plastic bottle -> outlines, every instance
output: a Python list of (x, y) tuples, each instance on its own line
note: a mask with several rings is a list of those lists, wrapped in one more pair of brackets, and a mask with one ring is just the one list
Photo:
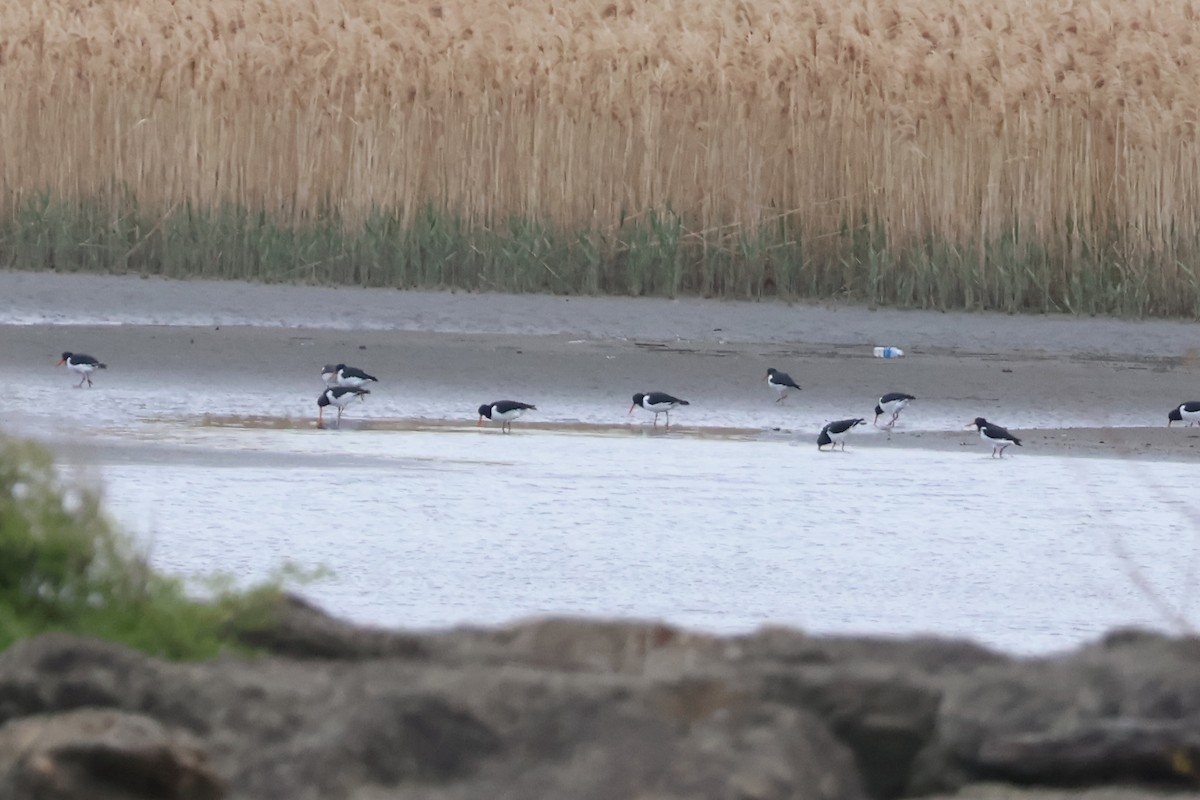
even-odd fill
[(886, 346), (878, 346), (874, 348), (874, 356), (880, 358), (884, 358), (888, 359), (904, 357), (904, 351), (898, 347)]

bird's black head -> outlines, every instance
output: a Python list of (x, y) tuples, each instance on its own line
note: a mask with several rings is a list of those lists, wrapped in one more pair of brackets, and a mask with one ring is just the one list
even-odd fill
[(1182, 421), (1182, 406), (1178, 406), (1170, 411), (1168, 415), (1168, 425), (1175, 421)]
[(483, 404), (478, 409), (478, 413), (480, 417), (491, 418), (491, 406), (487, 404)]
[(641, 405), (642, 402), (646, 395), (643, 393), (635, 393), (632, 399), (633, 405)]
[(852, 421), (851, 428), (861, 425), (865, 425), (866, 423), (865, 419), (861, 418), (857, 418)]
[(335, 366), (335, 372), (339, 372), (347, 367), (344, 363), (340, 363)]
[(990, 424), (986, 419), (981, 417), (976, 417), (970, 425), (974, 426), (978, 429), (985, 427)]
[(767, 370), (766, 377), (770, 377), (775, 375), (779, 372), (776, 368), (772, 367)]
[(883, 410), (879, 404), (877, 404), (874, 409), (875, 418), (877, 418), (884, 413)]
[(69, 352), (62, 352), (61, 357), (62, 361), (66, 361), (72, 358), (74, 354), (68, 351)]
[(320, 407), (325, 407), (331, 405), (330, 395), (330, 391), (328, 390), (321, 393), (317, 401), (317, 405)]

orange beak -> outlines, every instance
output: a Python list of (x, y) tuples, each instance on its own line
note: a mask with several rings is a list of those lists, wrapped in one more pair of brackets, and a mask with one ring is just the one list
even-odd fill
[(974, 422), (970, 422), (963, 427), (965, 428), (969, 428), (974, 426), (975, 424)]
[(65, 364), (65, 359), (60, 359), (59, 363), (58, 361), (56, 365), (57, 366), (61, 366)]
[(1173, 423), (1174, 420), (1170, 419), (1169, 419), (1168, 423), (1168, 427), (1171, 427)]
[(637, 404), (635, 403), (631, 405), (629, 411), (627, 415), (627, 416), (632, 415), (632, 413)]
[(323, 415), (324, 407), (320, 407), (319, 412), (318, 424), (317, 429), (324, 429), (323, 420)]
[(481, 414), (477, 422), (477, 427), (481, 426), (484, 419), (484, 418)]

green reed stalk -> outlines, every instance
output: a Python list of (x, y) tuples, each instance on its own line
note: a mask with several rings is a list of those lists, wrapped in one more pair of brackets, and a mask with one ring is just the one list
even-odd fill
[[(563, 230), (542, 221), (513, 217), (487, 228), (469, 227), (461, 218), (427, 205), (408, 218), (401, 209), (376, 208), (359, 224), (350, 225), (330, 210), (288, 227), (263, 212), (230, 206), (211, 208), (185, 203), (151, 211), (126, 193), (114, 208), (99, 202), (65, 201), (41, 192), (0, 217), (0, 264), (6, 268), (374, 287), (674, 297), (684, 295), (737, 299), (786, 298), (837, 299), (877, 306), (1138, 316), (1200, 316), (1200, 281), (1187, 261), (1123, 254), (1115, 234), (1108, 241), (1085, 241), (1073, 229), (1058, 243), (1029, 239), (1016, 221), (987, 242), (954, 242), (928, 234), (918, 239), (896, 240), (881, 220), (862, 215), (843, 221), (836, 235), (806, 236), (804, 220), (790, 214), (767, 220), (757, 229), (733, 225), (698, 230), (681, 214), (666, 209), (625, 216), (613, 229)], [(1171, 242), (1171, 252), (1200, 253), (1200, 241)]]

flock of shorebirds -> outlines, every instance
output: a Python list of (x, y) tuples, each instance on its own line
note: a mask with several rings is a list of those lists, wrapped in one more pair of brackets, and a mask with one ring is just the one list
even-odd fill
[[(325, 428), (324, 413), (331, 406), (338, 410), (334, 427), (339, 427), (345, 407), (355, 399), (362, 400), (371, 391), (364, 386), (378, 380), (361, 369), (343, 364), (326, 364), (320, 372), (326, 386), (317, 399), (319, 428)], [(478, 427), (485, 419), (500, 423), (502, 433), (510, 433), (513, 421), (528, 411), (537, 410), (535, 405), (511, 400), (500, 400), (478, 406)], [(654, 414), (654, 426), (657, 427), (659, 414), (666, 416), (665, 428), (670, 428), (670, 412), (680, 406), (687, 406), (690, 402), (660, 391), (634, 393), (628, 414), (639, 408)], [(1012, 445), (1021, 446), (1021, 440), (1006, 429), (978, 416), (964, 427), (975, 427), (981, 439), (992, 445), (992, 457), (1003, 458), (1004, 449)], [(845, 449), (846, 438), (856, 427), (867, 424), (865, 418), (847, 418), (826, 423), (817, 437), (818, 449)], [(880, 417), (890, 417), (884, 428), (894, 427), (900, 414), (916, 397), (903, 392), (888, 392), (877, 399), (873, 424), (879, 427)], [(88, 355), (64, 351), (59, 364), (82, 376), (76, 387), (92, 386), (91, 374), (99, 369), (107, 369), (107, 365)], [(771, 367), (765, 375), (765, 383), (779, 395), (775, 403), (782, 403), (791, 391), (802, 389), (791, 376)], [(1200, 426), (1200, 401), (1187, 401), (1173, 408), (1168, 414), (1168, 427), (1177, 421)]]

